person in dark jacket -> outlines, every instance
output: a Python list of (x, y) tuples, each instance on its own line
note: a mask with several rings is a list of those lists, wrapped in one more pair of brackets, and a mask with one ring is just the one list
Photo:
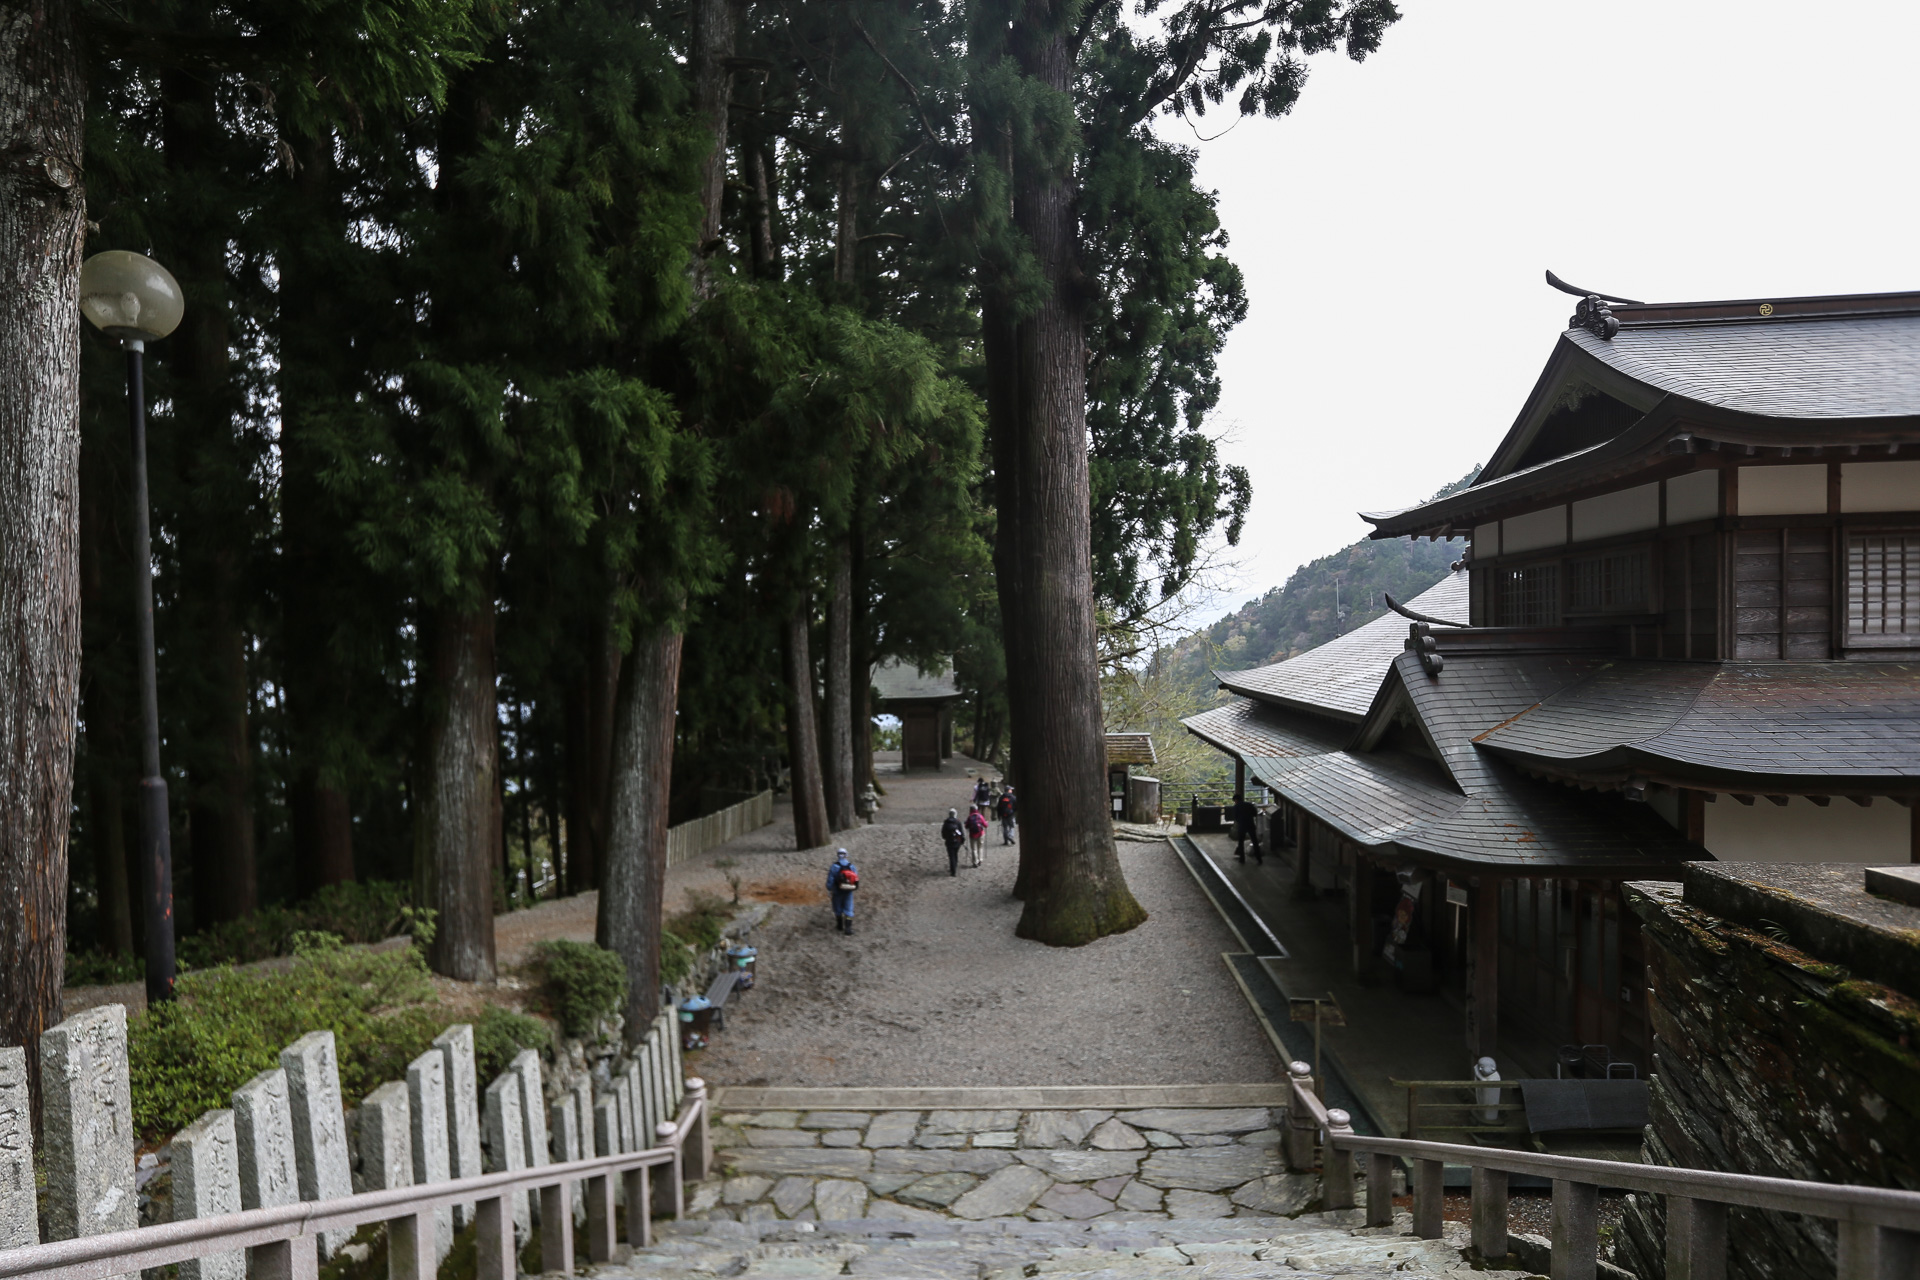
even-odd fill
[(1233, 822), (1236, 839), (1236, 860), (1245, 863), (1245, 846), (1250, 840), (1256, 865), (1263, 865), (1263, 851), (1260, 838), (1259, 827), (1263, 815), (1251, 801), (1242, 796), (1230, 809), (1229, 814)]
[(949, 856), (950, 875), (957, 876), (960, 849), (967, 839), (963, 823), (958, 817), (956, 809), (950, 809), (948, 816), (942, 824), (941, 835)]
[(973, 795), (973, 805), (977, 808), (985, 808), (989, 802), (991, 792), (989, 784), (984, 775), (977, 779)]
[(828, 869), (826, 885), (830, 893), (837, 931), (850, 935), (853, 931), (854, 897), (858, 882), (858, 873), (846, 848), (839, 848), (835, 861)]
[(1015, 825), (1015, 799), (1012, 786), (1008, 786), (1001, 792), (994, 805), (994, 812), (1001, 825), (1003, 837), (1003, 845), (1011, 845), (1015, 843), (1014, 833)]

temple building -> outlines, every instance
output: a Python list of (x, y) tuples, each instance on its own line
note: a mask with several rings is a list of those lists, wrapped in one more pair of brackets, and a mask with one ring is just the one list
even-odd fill
[(1299, 890), (1345, 895), (1355, 974), (1455, 992), (1465, 1011), (1467, 1050), (1494, 1055), (1503, 1040), (1605, 1047), (1600, 1058), (1644, 1070), (1650, 1045), (1638, 933), (1618, 894), (1622, 880), (1675, 878), (1686, 860), (1893, 863), (1920, 856), (1920, 293), (1655, 305), (1584, 296), (1512, 426), (1471, 487), (1413, 508), (1364, 515), (1378, 537), (1468, 538), (1468, 553), (1440, 585), (1331, 643), (1271, 667), (1215, 673), (1235, 700), (1184, 723), (1276, 793), (1275, 843), (1290, 849)]

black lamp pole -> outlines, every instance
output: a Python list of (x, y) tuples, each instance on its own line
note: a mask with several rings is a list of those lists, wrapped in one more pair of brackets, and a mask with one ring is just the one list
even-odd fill
[(138, 834), (145, 908), (145, 975), (148, 1007), (173, 1000), (175, 976), (175, 948), (168, 792), (161, 770), (146, 451), (143, 372), (144, 340), (130, 338), (123, 341), (127, 354), (129, 408), (133, 451), (138, 656), (142, 723), (141, 757), (142, 771), (138, 795)]

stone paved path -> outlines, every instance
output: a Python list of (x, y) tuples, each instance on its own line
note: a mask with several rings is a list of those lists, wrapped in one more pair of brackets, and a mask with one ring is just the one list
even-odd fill
[(1019, 1219), (982, 1221), (694, 1222), (664, 1228), (654, 1244), (620, 1265), (591, 1268), (591, 1275), (609, 1277), (819, 1277), (840, 1275), (937, 1280), (1017, 1280), (1034, 1275), (1052, 1280), (1256, 1280), (1266, 1277), (1341, 1276), (1369, 1280), (1470, 1276), (1476, 1272), (1464, 1259), (1465, 1227), (1449, 1223), (1441, 1240), (1412, 1239), (1408, 1215), (1401, 1214), (1392, 1227), (1358, 1229), (1356, 1212), (1294, 1218), (1036, 1223)]
[(689, 1188), (689, 1217), (749, 1221), (884, 1218), (907, 1221), (1024, 1217), (1032, 1221), (1192, 1219), (1298, 1214), (1314, 1205), (1320, 1195), (1316, 1176), (1286, 1172), (1278, 1151), (1283, 1114), (1265, 1107), (1156, 1109), (808, 1111), (721, 1112), (713, 1132), (721, 1177)]

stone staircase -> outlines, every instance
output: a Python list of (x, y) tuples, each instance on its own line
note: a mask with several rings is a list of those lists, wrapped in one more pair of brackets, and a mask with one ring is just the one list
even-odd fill
[(1466, 1228), (1451, 1223), (1441, 1240), (1417, 1240), (1405, 1213), (1390, 1227), (1365, 1229), (1362, 1211), (1321, 1212), (1318, 1176), (1287, 1171), (1279, 1153), (1282, 1090), (1277, 1085), (1088, 1089), (728, 1089), (718, 1097), (714, 1121), (716, 1177), (687, 1187), (687, 1221), (661, 1225), (654, 1245), (594, 1274), (610, 1277), (851, 1276), (1012, 1280), (1034, 1276), (1074, 1280), (1148, 1280), (1152, 1277), (1441, 1276), (1468, 1274)]
[(1359, 1213), (1345, 1211), (1284, 1218), (1179, 1219), (1036, 1222), (1025, 1218), (925, 1221), (866, 1219), (837, 1222), (777, 1221), (693, 1221), (663, 1226), (653, 1245), (619, 1264), (594, 1267), (595, 1277), (796, 1277), (857, 1276), (929, 1280), (1155, 1280), (1254, 1280), (1265, 1277), (1338, 1276), (1355, 1278), (1467, 1277), (1476, 1271), (1466, 1259), (1466, 1228), (1450, 1223), (1442, 1240), (1421, 1240), (1410, 1236), (1411, 1219), (1401, 1213), (1392, 1227), (1362, 1228)]

